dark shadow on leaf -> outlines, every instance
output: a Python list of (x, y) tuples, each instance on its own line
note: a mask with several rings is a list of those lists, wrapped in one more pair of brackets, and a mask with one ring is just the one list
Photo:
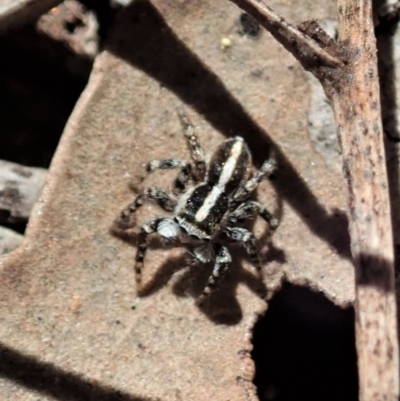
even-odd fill
[(78, 375), (66, 371), (50, 363), (38, 361), (36, 358), (22, 353), (4, 344), (0, 344), (0, 377), (9, 380), (43, 395), (52, 397), (57, 400), (64, 401), (159, 401), (157, 400), (133, 395), (109, 386), (99, 385), (97, 381), (86, 379)]
[[(243, 268), (242, 250), (230, 248), (233, 261), (224, 275), (220, 280), (216, 289), (201, 305), (198, 305), (199, 309), (214, 323), (228, 325), (234, 325), (240, 322), (243, 316), (242, 310), (238, 302), (236, 292), (237, 287), (241, 282), (260, 298), (265, 298), (267, 294), (267, 289), (260, 276)], [(196, 301), (203, 291), (212, 272), (212, 264), (202, 265), (197, 265), (189, 264), (189, 268), (182, 274), (174, 284), (173, 291), (177, 296), (190, 296)]]
[(244, 136), (251, 149), (257, 166), (267, 158), (271, 145), (275, 148), (279, 168), (276, 174), (276, 179), (272, 182), (280, 197), (286, 200), (306, 222), (315, 235), (324, 240), (343, 257), (350, 258), (348, 226), (346, 218), (338, 218), (324, 208), (271, 137), (260, 127), (256, 124), (243, 107), (231, 94), (220, 79), (180, 40), (166, 23), (156, 7), (146, 0), (139, 0), (132, 3), (117, 16), (114, 29), (112, 33), (113, 40), (108, 43), (107, 50), (130, 63), (134, 67), (142, 70), (180, 98), (185, 103), (193, 107), (220, 132), (227, 136), (239, 134)]
[(143, 283), (143, 287), (139, 293), (139, 296), (144, 297), (149, 296), (155, 293), (165, 286), (170, 281), (174, 274), (183, 269), (187, 266), (187, 259), (184, 255), (180, 255), (180, 256), (167, 259), (157, 270), (152, 277), (150, 281)]
[(285, 253), (282, 249), (278, 248), (271, 242), (262, 241), (260, 242), (266, 244), (260, 250), (260, 254), (264, 264), (267, 264), (273, 261), (275, 261), (279, 263), (279, 264), (283, 264), (287, 262), (286, 254)]
[[(238, 276), (239, 264), (234, 262), (229, 267), (227, 271), (218, 284), (215, 290), (204, 302), (199, 308), (201, 312), (205, 314), (211, 321), (218, 324), (233, 325), (239, 323), (243, 316), (241, 308), (237, 300), (235, 289), (240, 278)], [(174, 283), (173, 292), (179, 297), (190, 296), (196, 301), (201, 294), (205, 287), (212, 270), (212, 264), (203, 265), (197, 264), (195, 265), (190, 265), (187, 271)]]

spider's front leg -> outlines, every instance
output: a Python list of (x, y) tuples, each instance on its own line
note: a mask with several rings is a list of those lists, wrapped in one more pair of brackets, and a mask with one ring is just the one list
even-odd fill
[(228, 220), (228, 224), (231, 226), (238, 223), (256, 216), (259, 215), (266, 221), (268, 225), (271, 230), (275, 230), (279, 224), (279, 220), (263, 205), (258, 202), (254, 201), (247, 201), (239, 205), (239, 207), (229, 214)]
[(137, 247), (137, 252), (135, 260), (135, 277), (138, 291), (140, 292), (142, 285), (142, 272), (144, 264), (144, 259), (147, 251), (148, 245), (147, 239), (149, 234), (156, 233), (163, 239), (169, 241), (176, 240), (180, 234), (180, 230), (178, 225), (172, 219), (162, 218), (156, 218), (144, 224), (139, 231)]
[(238, 227), (225, 227), (224, 232), (228, 237), (234, 241), (241, 242), (245, 248), (247, 253), (250, 257), (253, 264), (256, 268), (259, 273), (261, 272), (262, 266), (261, 260), (256, 245), (254, 234), (248, 230)]
[(118, 230), (126, 231), (135, 226), (136, 221), (135, 218), (135, 213), (146, 201), (151, 200), (158, 204), (163, 210), (168, 211), (172, 211), (176, 205), (176, 201), (170, 198), (167, 193), (159, 188), (155, 187), (151, 187), (144, 190), (143, 193), (137, 196), (134, 201), (124, 208), (114, 222), (114, 227)]
[(232, 258), (228, 250), (225, 246), (220, 246), (217, 250), (215, 260), (215, 264), (211, 275), (208, 280), (207, 284), (202, 293), (197, 300), (197, 303), (200, 304), (210, 295), (217, 285), (219, 280), (226, 271), (230, 264), (232, 260)]

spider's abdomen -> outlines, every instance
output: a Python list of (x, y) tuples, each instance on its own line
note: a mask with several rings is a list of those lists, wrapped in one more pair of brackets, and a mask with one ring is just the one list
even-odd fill
[(220, 224), (224, 216), (228, 210), (228, 198), (229, 194), (236, 190), (241, 184), (249, 178), (251, 170), (251, 156), (248, 148), (241, 137), (235, 137), (235, 138), (227, 140), (215, 148), (208, 163), (209, 167), (207, 171), (204, 183), (198, 185), (182, 197), (175, 211), (175, 219), (179, 225), (190, 235), (194, 235), (200, 238), (209, 239), (219, 230)]
[(220, 222), (228, 209), (228, 199), (226, 194), (217, 186), (213, 187), (205, 183), (197, 186), (190, 191), (175, 212), (175, 218), (179, 225), (186, 230), (189, 234), (198, 236), (200, 238), (210, 238), (219, 227)]
[(218, 186), (221, 190), (227, 194), (229, 194), (236, 189), (247, 179), (248, 179), (251, 171), (251, 156), (247, 145), (241, 137), (237, 137), (225, 141), (215, 148), (208, 163), (209, 167), (205, 179), (208, 185), (212, 187)]

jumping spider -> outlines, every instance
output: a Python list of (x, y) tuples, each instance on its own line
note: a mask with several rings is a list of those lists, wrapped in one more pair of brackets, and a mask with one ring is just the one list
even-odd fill
[(139, 233), (135, 266), (135, 274), (138, 291), (141, 287), (143, 264), (148, 245), (148, 234), (157, 233), (163, 241), (174, 245), (187, 244), (195, 260), (201, 263), (214, 262), (214, 268), (206, 286), (198, 300), (200, 302), (211, 293), (233, 259), (224, 243), (223, 237), (229, 241), (241, 242), (259, 273), (261, 269), (261, 261), (257, 250), (253, 233), (236, 225), (259, 214), (268, 224), (271, 230), (276, 230), (279, 221), (261, 204), (248, 199), (260, 182), (275, 170), (275, 159), (265, 161), (258, 172), (253, 176), (251, 155), (248, 147), (241, 136), (237, 136), (226, 140), (217, 146), (206, 159), (200, 146), (194, 128), (185, 114), (178, 111), (191, 152), (193, 164), (177, 159), (154, 160), (149, 162), (146, 169), (148, 173), (161, 169), (179, 169), (180, 171), (174, 183), (174, 196), (170, 196), (163, 190), (156, 187), (147, 188), (131, 203), (122, 211), (115, 221), (115, 227), (125, 232), (135, 225), (134, 213), (148, 200), (154, 201), (164, 210), (172, 213), (172, 218), (160, 217), (149, 221), (142, 226)]

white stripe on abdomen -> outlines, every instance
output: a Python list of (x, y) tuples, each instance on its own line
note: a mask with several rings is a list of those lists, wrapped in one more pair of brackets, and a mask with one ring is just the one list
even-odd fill
[(223, 168), (219, 179), (217, 185), (219, 187), (223, 190), (228, 182), (231, 178), (234, 171), (236, 167), (238, 159), (241, 154), (243, 146), (243, 142), (242, 138), (237, 138), (231, 150), (231, 153), (225, 164)]
[(223, 191), (217, 186), (215, 186), (210, 193), (206, 198), (204, 202), (200, 208), (197, 212), (195, 216), (195, 220), (199, 222), (203, 221), (209, 214), (210, 211)]
[(234, 171), (237, 165), (238, 158), (240, 157), (243, 147), (243, 140), (238, 137), (231, 149), (231, 152), (221, 172), (219, 179), (217, 183), (212, 189), (209, 195), (205, 199), (203, 204), (197, 212), (195, 216), (195, 220), (199, 222), (203, 221), (209, 214), (211, 210), (214, 206), (217, 200), (222, 193), (225, 192), (225, 187), (231, 178)]

